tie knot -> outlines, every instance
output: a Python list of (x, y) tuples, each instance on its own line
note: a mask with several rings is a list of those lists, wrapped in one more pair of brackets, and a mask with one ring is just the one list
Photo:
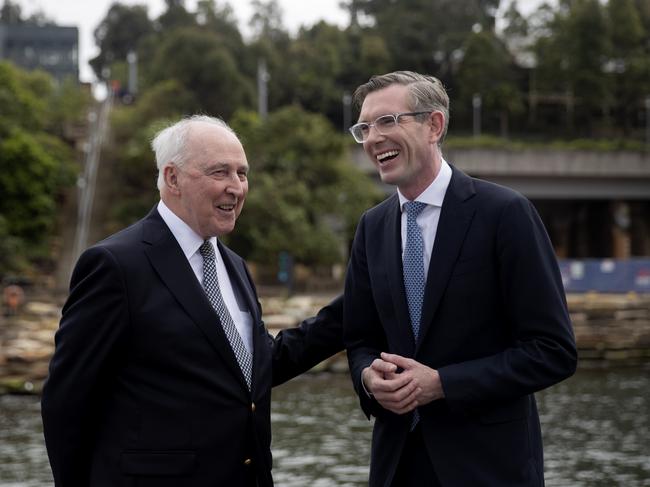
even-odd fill
[(415, 201), (407, 201), (404, 206), (408, 217), (416, 218), (424, 209), (427, 205), (426, 203)]
[(205, 259), (209, 259), (214, 260), (215, 258), (215, 253), (214, 248), (210, 240), (205, 240), (201, 246), (200, 245), (199, 251), (203, 258)]

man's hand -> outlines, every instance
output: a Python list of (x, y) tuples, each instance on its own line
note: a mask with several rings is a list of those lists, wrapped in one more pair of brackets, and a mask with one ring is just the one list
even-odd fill
[(405, 414), (415, 409), (418, 405), (416, 397), (420, 392), (416, 382), (412, 380), (412, 376), (397, 373), (397, 366), (381, 359), (375, 359), (371, 365), (362, 371), (362, 380), (367, 391), (372, 394), (382, 407), (396, 414)]
[(395, 375), (408, 384), (414, 384), (413, 390), (415, 403), (420, 406), (424, 405), (436, 400), (444, 398), (444, 391), (437, 371), (412, 359), (395, 354), (381, 353), (381, 361), (384, 367), (394, 366), (396, 370), (402, 369), (402, 373)]

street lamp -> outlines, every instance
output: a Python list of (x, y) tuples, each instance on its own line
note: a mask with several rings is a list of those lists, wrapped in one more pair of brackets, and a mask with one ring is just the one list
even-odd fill
[(650, 147), (650, 95), (647, 95), (644, 101), (645, 107), (645, 112), (646, 138), (645, 136), (647, 146)]
[(350, 93), (344, 92), (342, 97), (343, 109), (343, 132), (346, 133), (348, 129), (351, 125), (351, 107), (352, 97)]
[(473, 116), (473, 136), (478, 138), (481, 134), (481, 113), (482, 99), (480, 93), (475, 93), (472, 98)]
[(268, 82), (270, 79), (270, 75), (268, 71), (265, 59), (261, 58), (258, 60), (257, 73), (258, 101), (258, 113), (261, 120), (266, 120), (268, 113)]

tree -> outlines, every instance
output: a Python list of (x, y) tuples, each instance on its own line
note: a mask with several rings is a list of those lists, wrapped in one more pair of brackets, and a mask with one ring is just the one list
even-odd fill
[(18, 24), (23, 22), (22, 15), (22, 10), (19, 4), (15, 3), (10, 0), (5, 0), (1, 9), (0, 10), (0, 22), (8, 24)]
[(563, 47), (567, 50), (568, 70), (568, 78), (571, 85), (572, 92), (578, 95), (579, 102), (576, 108), (576, 127), (584, 127), (584, 135), (591, 135), (594, 125), (593, 120), (603, 114), (603, 110), (612, 102), (611, 94), (607, 79), (603, 72), (603, 66), (608, 56), (610, 47), (607, 37), (601, 33), (608, 31), (602, 7), (598, 0), (576, 0), (571, 6), (567, 20), (568, 37), (570, 41)]
[(196, 28), (176, 29), (161, 39), (145, 75), (147, 88), (159, 82), (170, 79), (176, 80), (184, 89), (193, 94), (195, 105), (186, 107), (189, 112), (204, 112), (228, 119), (237, 108), (252, 106), (253, 92), (250, 81), (239, 71), (237, 63), (232, 55), (223, 44), (220, 37), (212, 32)]
[(291, 250), (297, 262), (312, 265), (325, 265), (344, 262), (344, 251), (352, 237), (355, 225), (362, 211), (376, 201), (378, 193), (371, 181), (352, 167), (344, 158), (345, 140), (335, 132), (327, 120), (321, 115), (311, 114), (294, 105), (271, 113), (264, 124), (255, 114), (248, 112), (237, 112), (232, 124), (242, 138), (251, 166), (249, 195), (236, 229), (229, 239), (232, 246), (246, 258), (263, 265), (275, 265), (279, 251)]
[(507, 136), (509, 127), (509, 116), (523, 112), (523, 104), (513, 68), (513, 61), (505, 46), (492, 32), (481, 31), (470, 36), (464, 46), (464, 56), (461, 62), (457, 76), (459, 91), (459, 96), (456, 102), (461, 104), (460, 113), (463, 109), (467, 112), (471, 111), (473, 95), (478, 94), (482, 97), (483, 113), (498, 114), (502, 136)]
[(165, 2), (167, 9), (157, 20), (157, 22), (161, 31), (170, 31), (174, 29), (191, 27), (196, 25), (196, 20), (193, 14), (187, 11), (184, 0), (165, 0)]
[(148, 11), (145, 5), (128, 6), (118, 3), (113, 3), (106, 15), (94, 31), (95, 44), (100, 48), (99, 54), (89, 62), (99, 80), (104, 78), (104, 70), (110, 67), (113, 62), (126, 60), (127, 56), (130, 51), (136, 52), (140, 41), (154, 32), (154, 26), (148, 15)]
[(52, 135), (59, 132), (62, 124), (58, 111), (51, 106), (52, 100), (59, 95), (53, 80), (43, 72), (25, 72), (8, 63), (0, 63), (0, 105), (4, 108), (0, 113), (0, 178), (0, 254), (0, 273), (18, 270), (24, 271), (34, 259), (47, 255), (47, 245), (54, 229), (57, 208), (60, 202), (63, 189), (74, 182), (74, 158), (71, 149), (59, 138)]
[(342, 97), (344, 89), (339, 82), (344, 71), (345, 67), (342, 57), (348, 48), (347, 35), (338, 27), (322, 21), (309, 28), (301, 28), (297, 37), (291, 45), (289, 56), (290, 61), (289, 69), (293, 83), (293, 102), (298, 103), (309, 111), (323, 114), (333, 121), (340, 123), (342, 110)]
[(345, 4), (351, 14), (352, 19), (358, 18), (361, 13), (373, 19), (376, 32), (382, 37), (389, 48), (394, 69), (409, 69), (421, 72), (433, 73), (448, 82), (455, 65), (455, 53), (475, 24), (480, 24), (485, 30), (493, 30), (495, 14), (500, 0), (441, 0), (434, 2), (426, 0), (408, 0), (397, 2), (393, 0), (350, 0)]
[(282, 18), (283, 12), (277, 0), (269, 0), (265, 1), (259, 0), (252, 0), (251, 3), (254, 13), (249, 21), (249, 25), (253, 31), (253, 35), (255, 39), (263, 39), (267, 41), (273, 41), (281, 39), (285, 37), (286, 31), (283, 26)]
[(559, 9), (550, 16), (543, 27), (548, 36), (540, 36), (533, 47), (537, 58), (537, 67), (534, 74), (534, 83), (535, 89), (547, 94), (562, 95), (565, 100), (567, 115), (567, 128), (571, 131), (579, 131), (584, 135), (591, 135), (595, 125), (594, 121), (602, 118), (605, 110), (612, 101), (609, 83), (603, 69), (609, 55), (610, 45), (606, 34), (607, 30), (603, 9), (598, 0), (577, 0), (560, 5)]
[(612, 73), (614, 98), (616, 102), (615, 110), (616, 125), (622, 128), (625, 134), (629, 135), (642, 105), (644, 95), (648, 94), (650, 86), (650, 61), (648, 57), (649, 52), (644, 43), (646, 37), (641, 16), (633, 0), (610, 0), (606, 8), (608, 16), (612, 50), (609, 68)]

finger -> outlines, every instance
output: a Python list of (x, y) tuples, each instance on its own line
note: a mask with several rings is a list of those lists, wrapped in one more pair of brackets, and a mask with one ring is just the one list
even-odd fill
[(378, 391), (382, 391), (388, 393), (392, 393), (404, 387), (409, 383), (413, 382), (413, 376), (410, 374), (400, 374), (396, 375), (394, 379), (387, 380), (383, 378), (373, 380), (373, 387)]
[(397, 368), (395, 364), (390, 363), (380, 359), (375, 359), (371, 365), (372, 370), (376, 371), (382, 374), (387, 374), (396, 372)]
[(399, 401), (394, 401), (390, 399), (385, 400), (386, 408), (398, 414), (403, 414), (412, 410), (420, 404), (418, 396), (421, 391), (418, 387), (413, 390)]
[(418, 404), (417, 400), (410, 399), (410, 401), (406, 401), (402, 403), (398, 404), (390, 403), (380, 404), (386, 409), (396, 414), (402, 415), (410, 412), (417, 408)]
[(412, 368), (416, 362), (412, 359), (401, 356), (396, 354), (392, 354), (384, 352), (382, 352), (380, 357), (384, 360), (382, 361), (393, 364), (397, 367), (404, 369)]
[(384, 391), (380, 391), (378, 397), (387, 403), (391, 403), (395, 405), (403, 405), (404, 402), (410, 402), (414, 399), (418, 398), (419, 394), (417, 391), (420, 389), (415, 382), (412, 382), (395, 391), (389, 392)]

